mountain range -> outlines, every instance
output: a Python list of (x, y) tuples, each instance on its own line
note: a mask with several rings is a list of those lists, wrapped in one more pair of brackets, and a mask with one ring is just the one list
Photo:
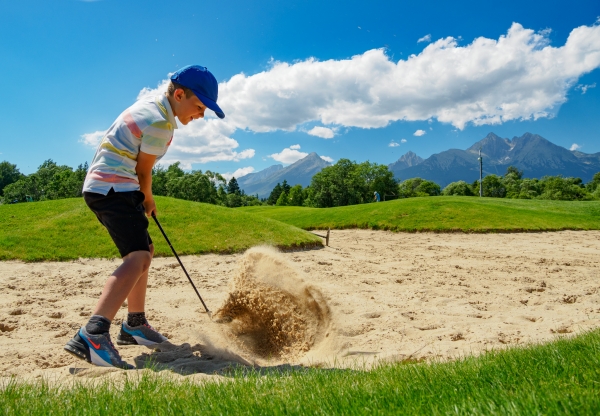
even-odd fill
[[(561, 175), (567, 177), (579, 177), (585, 183), (591, 180), (594, 174), (600, 171), (600, 153), (590, 154), (570, 150), (552, 143), (539, 135), (528, 133), (512, 139), (502, 138), (490, 132), (486, 137), (465, 150), (451, 149), (435, 154), (426, 159), (422, 158), (410, 151), (388, 166), (397, 180), (419, 177), (438, 183), (442, 188), (452, 182), (463, 180), (469, 183), (479, 179), (479, 151), (481, 150), (483, 162), (483, 175), (493, 174), (504, 175), (508, 167), (512, 165), (523, 171), (523, 177), (538, 178), (547, 175)], [(248, 194), (268, 197), (274, 186), (284, 180), (292, 186), (299, 184), (304, 187), (310, 184), (312, 176), (330, 164), (313, 152), (302, 159), (286, 167), (279, 164), (258, 172), (245, 175), (237, 179), (239, 186)]]
[(454, 181), (463, 180), (469, 183), (479, 179), (479, 150), (481, 150), (483, 162), (483, 175), (493, 174), (504, 175), (508, 167), (512, 165), (523, 171), (523, 177), (538, 178), (547, 175), (561, 175), (567, 177), (579, 177), (585, 182), (590, 181), (595, 173), (600, 171), (600, 153), (590, 154), (570, 150), (552, 143), (540, 135), (528, 133), (512, 139), (502, 138), (491, 132), (484, 138), (465, 150), (452, 149), (433, 155), (417, 164), (402, 162), (403, 158), (413, 161), (418, 160), (413, 153), (405, 158), (409, 154), (403, 156), (396, 162), (388, 165), (397, 180), (419, 177), (438, 183), (442, 188)]

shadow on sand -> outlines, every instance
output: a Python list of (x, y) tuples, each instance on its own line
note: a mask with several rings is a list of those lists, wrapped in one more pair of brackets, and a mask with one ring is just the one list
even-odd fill
[(260, 365), (251, 362), (237, 354), (230, 351), (222, 351), (199, 344), (191, 345), (187, 343), (176, 345), (166, 341), (158, 346), (154, 346), (154, 351), (150, 353), (144, 353), (138, 356), (134, 360), (137, 368), (148, 368), (154, 371), (170, 370), (181, 375), (188, 375), (200, 373), (225, 376), (244, 375), (250, 373), (262, 375), (277, 374), (302, 371), (308, 371), (310, 368), (299, 365), (284, 364)]

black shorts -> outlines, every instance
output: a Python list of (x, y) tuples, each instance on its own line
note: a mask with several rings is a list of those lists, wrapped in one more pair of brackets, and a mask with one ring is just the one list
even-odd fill
[(150, 251), (150, 246), (152, 241), (148, 233), (148, 226), (149, 222), (145, 214), (145, 210), (142, 204), (145, 198), (144, 194), (140, 191), (120, 192), (116, 192), (111, 188), (107, 195), (89, 192), (84, 192), (83, 195), (85, 201), (88, 206), (95, 214), (101, 224), (105, 226), (118, 249), (122, 258), (134, 251)]

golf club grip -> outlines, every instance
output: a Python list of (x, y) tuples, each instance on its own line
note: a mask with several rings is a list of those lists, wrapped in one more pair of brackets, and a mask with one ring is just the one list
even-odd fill
[(184, 266), (172, 245), (166, 234), (163, 229), (154, 213), (152, 213), (152, 217), (160, 230), (176, 258), (197, 295), (205, 309), (207, 313), (211, 313), (210, 312), (198, 291), (196, 287)]

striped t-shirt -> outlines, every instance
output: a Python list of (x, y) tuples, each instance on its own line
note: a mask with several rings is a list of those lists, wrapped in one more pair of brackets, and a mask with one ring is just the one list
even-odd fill
[(163, 94), (155, 97), (146, 98), (138, 101), (123, 112), (106, 132), (97, 150), (87, 174), (83, 188), (83, 192), (92, 192), (106, 195), (112, 187), (116, 192), (136, 191), (140, 189), (139, 181), (136, 172), (137, 159), (140, 151), (157, 156), (157, 163), (167, 151), (172, 139), (174, 131), (177, 126), (168, 98)]

